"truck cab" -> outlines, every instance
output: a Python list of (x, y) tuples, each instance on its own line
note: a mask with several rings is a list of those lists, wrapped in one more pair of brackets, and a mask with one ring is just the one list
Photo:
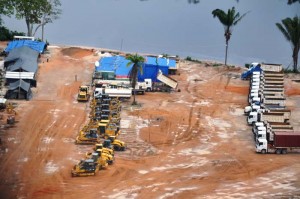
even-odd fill
[(256, 142), (256, 152), (259, 153), (263, 153), (263, 154), (267, 153), (268, 149), (268, 143), (266, 139), (260, 138), (261, 139), (257, 139)]
[(258, 118), (258, 113), (256, 112), (250, 112), (247, 118), (247, 121), (249, 125), (254, 124), (252, 123), (257, 122)]

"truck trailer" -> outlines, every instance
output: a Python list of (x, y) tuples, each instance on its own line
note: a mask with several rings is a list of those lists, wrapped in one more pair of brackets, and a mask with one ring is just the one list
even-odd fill
[(256, 144), (256, 152), (259, 153), (266, 154), (264, 153), (268, 153), (285, 154), (289, 152), (287, 151), (292, 151), (300, 148), (300, 132), (274, 132), (274, 141), (272, 141), (268, 142), (267, 139), (257, 139)]

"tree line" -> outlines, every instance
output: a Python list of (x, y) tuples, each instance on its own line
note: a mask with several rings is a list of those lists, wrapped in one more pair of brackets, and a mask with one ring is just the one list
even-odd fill
[(62, 11), (58, 8), (61, 6), (60, 0), (0, 0), (0, 26), (2, 26), (1, 14), (9, 17), (13, 15), (18, 19), (24, 19), (26, 24), (27, 30), (27, 36), (34, 36), (39, 29), (42, 28), (42, 40), (44, 40), (43, 36), (44, 34), (44, 26), (49, 23), (52, 23), (55, 19), (59, 19), (58, 18)]

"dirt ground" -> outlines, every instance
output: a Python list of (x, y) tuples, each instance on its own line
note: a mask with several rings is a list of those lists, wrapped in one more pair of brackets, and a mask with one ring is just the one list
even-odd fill
[[(116, 152), (116, 162), (106, 170), (99, 171), (96, 176), (72, 178), (70, 172), (73, 165), (83, 158), (85, 153), (92, 150), (92, 146), (75, 145), (74, 141), (80, 129), (88, 122), (89, 107), (88, 103), (77, 103), (76, 97), (79, 84), (90, 84), (95, 62), (99, 57), (94, 50), (89, 49), (53, 47), (41, 58), (37, 80), (37, 87), (33, 89), (34, 97), (29, 101), (16, 101), (17, 123), (11, 128), (4, 128), (5, 121), (1, 120), (0, 136), (2, 140), (0, 155), (0, 198), (113, 198), (156, 198), (160, 199), (173, 198), (300, 198), (300, 153), (281, 155), (270, 154), (264, 155), (256, 154), (251, 128), (246, 123), (246, 118), (243, 114), (243, 109), (247, 104), (247, 96), (250, 82), (239, 80), (242, 69), (222, 66), (214, 67), (208, 64), (202, 64), (184, 61), (180, 62), (179, 75), (171, 76), (178, 81), (181, 92), (165, 93), (148, 93), (136, 96), (140, 106), (131, 107), (131, 101), (123, 102), (120, 139), (127, 143), (128, 149), (124, 152)], [(291, 80), (300, 79), (299, 75), (288, 75), (285, 80), (287, 104), (292, 111), (291, 123), (296, 130), (300, 131), (300, 83)]]

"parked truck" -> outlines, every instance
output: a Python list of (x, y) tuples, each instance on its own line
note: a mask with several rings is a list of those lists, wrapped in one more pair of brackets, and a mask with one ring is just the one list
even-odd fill
[(264, 153), (268, 153), (285, 154), (289, 152), (287, 151), (292, 151), (300, 148), (300, 132), (274, 132), (274, 141), (272, 141), (268, 142), (267, 139), (261, 138), (256, 140), (256, 152), (259, 153), (266, 154)]
[(286, 118), (286, 115), (283, 113), (270, 113), (254, 112), (250, 112), (248, 118), (247, 116), (247, 121), (249, 125), (251, 125), (256, 122), (261, 122), (265, 121), (272, 122), (277, 122), (284, 123), (289, 121), (289, 118)]
[(286, 108), (285, 106), (282, 106), (270, 104), (256, 104), (254, 103), (249, 106), (247, 106), (244, 108), (244, 112), (247, 116), (250, 112), (257, 112), (264, 109), (267, 110), (282, 110)]
[(164, 75), (163, 74), (161, 70), (159, 70), (157, 75), (157, 79), (167, 85), (173, 89), (176, 89), (178, 85), (177, 81), (171, 78)]

